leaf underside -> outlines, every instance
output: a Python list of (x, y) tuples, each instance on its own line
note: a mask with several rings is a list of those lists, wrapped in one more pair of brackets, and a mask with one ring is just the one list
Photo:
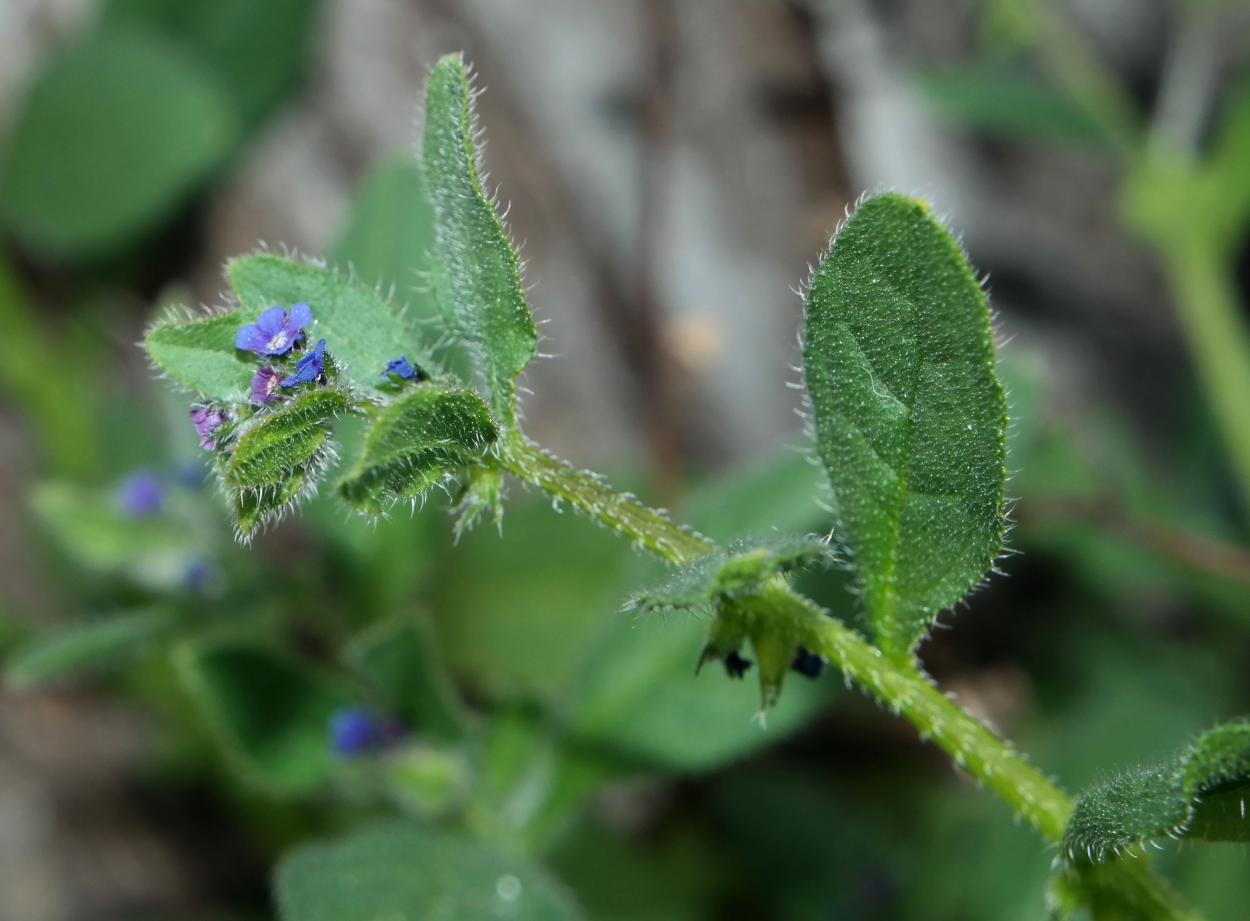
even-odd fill
[(469, 349), (490, 393), (490, 405), (497, 419), (509, 430), (516, 427), (516, 378), (536, 352), (537, 332), (528, 308), (521, 279), (519, 261), (492, 202), (483, 189), (474, 133), (473, 95), (465, 65), (458, 54), (441, 58), (427, 83), (422, 153), (426, 186), (435, 215), (434, 283), (439, 305), (449, 327)]
[(443, 391), (432, 385), (423, 385), (392, 403), (379, 413), (369, 430), (359, 460), (338, 488), (342, 498), (359, 511), (372, 516), (379, 516), (400, 499), (420, 499), (436, 484), (463, 468), (479, 462), (498, 434), (487, 407), (476, 394), (468, 391)]
[(806, 382), (814, 414), (817, 452), (829, 475), (840, 537), (862, 592), (864, 610), (879, 646), (893, 657), (906, 657), (925, 635), (935, 614), (957, 603), (986, 573), (1001, 550), (1005, 528), (1004, 516), (1006, 403), (995, 370), (991, 325), (985, 297), (957, 243), (922, 202), (887, 193), (865, 201), (849, 219), (815, 273), (808, 293), (804, 351)]
[(1087, 792), (1078, 801), (1064, 837), (1063, 848), (1069, 862), (1104, 861), (1126, 849), (1164, 836), (1219, 841), (1250, 841), (1250, 722), (1242, 721), (1222, 725), (1205, 733), (1193, 746), (1165, 763), (1128, 772)]

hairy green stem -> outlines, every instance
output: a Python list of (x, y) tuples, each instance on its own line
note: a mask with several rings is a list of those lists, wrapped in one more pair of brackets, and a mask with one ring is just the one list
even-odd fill
[[(803, 644), (829, 660), (845, 677), (908, 722), (952, 757), (966, 771), (990, 789), (1049, 842), (1060, 843), (1074, 804), (1069, 796), (1005, 742), (940, 692), (917, 668), (891, 660), (854, 629), (827, 615), (815, 603), (795, 593), (781, 577), (766, 585), (754, 602), (761, 613), (788, 621)], [(597, 475), (574, 468), (528, 442), (517, 438), (503, 453), (501, 464), (518, 478), (575, 507), (596, 522), (624, 534), (636, 544), (670, 563), (684, 563), (715, 550), (714, 544), (629, 495), (616, 493)], [(1113, 898), (1147, 918), (1162, 921), (1199, 921), (1154, 874), (1144, 858), (1108, 862), (1072, 878), (1071, 883), (1094, 899)]]

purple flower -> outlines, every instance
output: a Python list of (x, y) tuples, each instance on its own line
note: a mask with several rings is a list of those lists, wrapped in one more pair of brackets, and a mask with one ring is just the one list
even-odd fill
[(801, 646), (797, 649), (790, 668), (808, 678), (815, 679), (821, 675), (825, 663), (823, 658)]
[(163, 489), (158, 479), (150, 471), (138, 471), (127, 478), (116, 491), (116, 499), (121, 511), (126, 517), (138, 519), (151, 516), (159, 512), (163, 501)]
[(289, 313), (280, 307), (274, 307), (264, 312), (255, 323), (242, 326), (236, 334), (235, 348), (266, 356), (284, 356), (304, 337), (304, 328), (312, 322), (312, 314), (308, 304), (300, 303), (292, 306)]
[(262, 405), (270, 403), (275, 399), (274, 392), (277, 388), (281, 380), (281, 374), (270, 367), (262, 367), (255, 373), (250, 386), (251, 391), (250, 400), (253, 405)]
[(281, 381), (281, 387), (288, 388), (318, 380), (324, 375), (324, 363), (326, 343), (325, 339), (320, 339), (313, 350), (302, 356), (297, 363), (294, 373)]
[(412, 380), (419, 381), (426, 380), (427, 376), (422, 369), (411, 364), (405, 355), (391, 361), (387, 365), (381, 376), (385, 378), (397, 378), (401, 380)]
[(348, 756), (361, 755), (381, 748), (396, 741), (403, 733), (402, 727), (396, 720), (382, 718), (370, 710), (356, 707), (342, 709), (332, 714), (329, 725), (329, 738), (331, 749), (339, 755)]
[(216, 449), (217, 441), (212, 434), (225, 423), (225, 416), (220, 410), (210, 407), (193, 407), (189, 415), (199, 437), (201, 447), (208, 452)]

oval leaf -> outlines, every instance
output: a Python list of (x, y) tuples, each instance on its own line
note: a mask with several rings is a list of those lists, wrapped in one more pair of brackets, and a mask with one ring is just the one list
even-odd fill
[(815, 273), (807, 299), (804, 359), (807, 386), (814, 412), (817, 451), (829, 475), (839, 526), (876, 640), (891, 656), (906, 657), (923, 636), (936, 613), (957, 603), (983, 577), (1002, 548), (1004, 523), (1006, 404), (997, 376), (986, 299), (957, 243), (923, 203), (891, 193), (865, 201), (849, 219)]
[(314, 320), (306, 331), (309, 343), (324, 337), (340, 372), (364, 392), (385, 388), (384, 370), (389, 362), (405, 354), (427, 371), (435, 366), (395, 306), (369, 285), (320, 266), (303, 263), (272, 254), (262, 253), (236, 258), (227, 264), (226, 275), (241, 306), (239, 325), (252, 321), (269, 307), (307, 303), (311, 308)]
[(1250, 794), (1250, 722), (1242, 721), (1222, 725), (1205, 733), (1193, 746), (1164, 764), (1128, 772), (1087, 792), (1079, 799), (1063, 840), (1069, 862), (1103, 861), (1129, 848), (1164, 836), (1218, 841), (1250, 841), (1250, 813), (1246, 812)]
[(235, 349), (234, 342), (238, 328), (256, 317), (245, 318), (238, 311), (188, 320), (170, 316), (156, 322), (148, 332), (144, 343), (150, 359), (159, 371), (179, 385), (191, 389), (208, 400), (241, 401), (246, 398), (250, 381), (257, 368), (256, 356)]
[(356, 466), (340, 485), (340, 494), (353, 507), (371, 516), (381, 515), (399, 499), (421, 499), (430, 488), (462, 468), (479, 462), (498, 435), (488, 409), (476, 394), (466, 391), (444, 391), (426, 384), (383, 408), (368, 430), (364, 447)]
[(470, 84), (463, 60), (458, 54), (441, 58), (428, 81), (425, 100), (426, 118), (423, 137), (423, 169), (435, 217), (435, 286), (447, 325), (469, 348), (490, 392), (490, 405), (495, 414), (509, 429), (516, 426), (516, 378), (536, 352), (537, 333), (525, 299), (518, 259), (493, 204), (483, 191)]

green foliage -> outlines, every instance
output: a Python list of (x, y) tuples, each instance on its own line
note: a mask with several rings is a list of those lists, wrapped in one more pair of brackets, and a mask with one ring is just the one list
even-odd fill
[(248, 385), (256, 369), (255, 357), (234, 349), (235, 335), (239, 327), (254, 320), (255, 316), (244, 318), (235, 312), (191, 319), (180, 319), (172, 315), (158, 321), (147, 333), (145, 344), (149, 357), (156, 367), (172, 381), (195, 392), (206, 399), (227, 401), (242, 400), (246, 397)]
[(1250, 841), (1250, 824), (1245, 805), (1250, 795), (1250, 722), (1233, 722), (1205, 732), (1191, 747), (1163, 764), (1129, 771), (1087, 792), (1078, 802), (1062, 843), (1068, 861), (1104, 861), (1121, 852), (1163, 836), (1221, 841)]
[(307, 846), (284, 858), (275, 875), (274, 886), (281, 921), (428, 921), (432, 919), (508, 918), (517, 921), (571, 921), (582, 916), (567, 895), (537, 867), (449, 831), (432, 826), (393, 821), (375, 824), (337, 842)]
[(303, 392), (276, 408), (258, 413), (239, 425), (232, 449), (219, 465), (221, 480), (232, 502), (239, 536), (245, 540), (296, 502), (312, 488), (330, 456), (331, 423), (334, 417), (351, 409), (353, 404), (347, 395), (337, 389), (315, 389)]
[(480, 462), (498, 435), (487, 407), (475, 393), (468, 391), (446, 391), (426, 383), (384, 407), (373, 420), (357, 463), (340, 485), (339, 493), (350, 506), (374, 518), (383, 514), (399, 499), (423, 500), (429, 489), (456, 476), (461, 469)]
[(424, 624), (411, 617), (397, 617), (374, 625), (349, 643), (342, 656), (352, 672), (373, 692), (383, 711), (401, 716), (407, 724), (420, 733), (452, 738), (463, 732), (465, 718), (454, 688), (437, 657), (437, 650), (429, 631)]
[(472, 93), (465, 65), (458, 54), (442, 58), (430, 76), (425, 97), (425, 123), (422, 148), (424, 176), (436, 219), (434, 283), (447, 325), (470, 350), (489, 392), (492, 411), (506, 430), (516, 428), (516, 378), (536, 353), (537, 333), (527, 305), (521, 280), (519, 261), (492, 202), (483, 189), (479, 156), (476, 148)]
[(119, 27), (100, 31), (65, 49), (48, 63), (30, 90), (10, 134), (0, 167), (0, 219), (29, 245), (62, 257), (78, 259), (110, 253), (152, 227), (198, 186), (233, 149), (240, 129), (234, 112), (209, 75), (189, 58), (145, 30)]
[(66, 482), (53, 482), (38, 485), (32, 497), (32, 505), (38, 521), (66, 555), (79, 566), (94, 573), (117, 576), (154, 588), (170, 588), (184, 581), (188, 565), (203, 553), (205, 543), (202, 536), (187, 528), (184, 523), (166, 516), (131, 518), (123, 514), (115, 497), (109, 492), (82, 487)]
[(1049, 139), (1059, 142), (1108, 147), (1112, 141), (1096, 118), (1042, 81), (1018, 70), (988, 63), (922, 74), (919, 78), (921, 88), (938, 112), (972, 129), (1007, 137)]
[(210, 3), (187, 3), (182, 0), (109, 0), (103, 12), (104, 24), (123, 23), (146, 26), (160, 32), (165, 38), (197, 60), (222, 85), (244, 123), (251, 126), (263, 119), (294, 87), (306, 63), (320, 4), (319, 0), (268, 0), (262, 4), (249, 0), (214, 0)]
[(115, 614), (91, 620), (74, 622), (39, 633), (20, 643), (5, 657), (5, 682), (16, 691), (96, 674), (128, 661), (137, 654), (154, 647), (168, 632), (175, 619), (171, 612), (159, 609)]
[(175, 661), (182, 685), (221, 744), (229, 761), (251, 785), (275, 795), (309, 794), (327, 781), (333, 764), (326, 733), (331, 715), (349, 702), (345, 692), (308, 667), (262, 643), (245, 639), (223, 638), (187, 643), (177, 649)]
[(252, 321), (267, 308), (303, 303), (311, 305), (314, 321), (306, 330), (310, 343), (324, 337), (338, 369), (355, 387), (366, 393), (385, 387), (383, 372), (388, 362), (405, 354), (427, 371), (436, 367), (398, 310), (373, 287), (318, 265), (306, 264), (265, 252), (231, 260), (225, 273), (242, 307), (236, 327)]
[(834, 533), (846, 546), (872, 630), (883, 650), (896, 659), (909, 655), (938, 612), (957, 603), (985, 574), (1002, 548), (1004, 524), (1006, 406), (995, 372), (992, 337), (985, 297), (956, 242), (924, 204), (892, 193), (866, 200), (849, 219), (815, 273), (808, 296), (804, 352), (806, 380), (814, 414), (817, 451), (830, 477), (839, 524)]
[(770, 535), (755, 539), (738, 539), (728, 546), (679, 567), (665, 583), (632, 596), (627, 606), (643, 613), (682, 609), (708, 609), (724, 599), (755, 593), (769, 580), (830, 558), (828, 543), (813, 535)]

